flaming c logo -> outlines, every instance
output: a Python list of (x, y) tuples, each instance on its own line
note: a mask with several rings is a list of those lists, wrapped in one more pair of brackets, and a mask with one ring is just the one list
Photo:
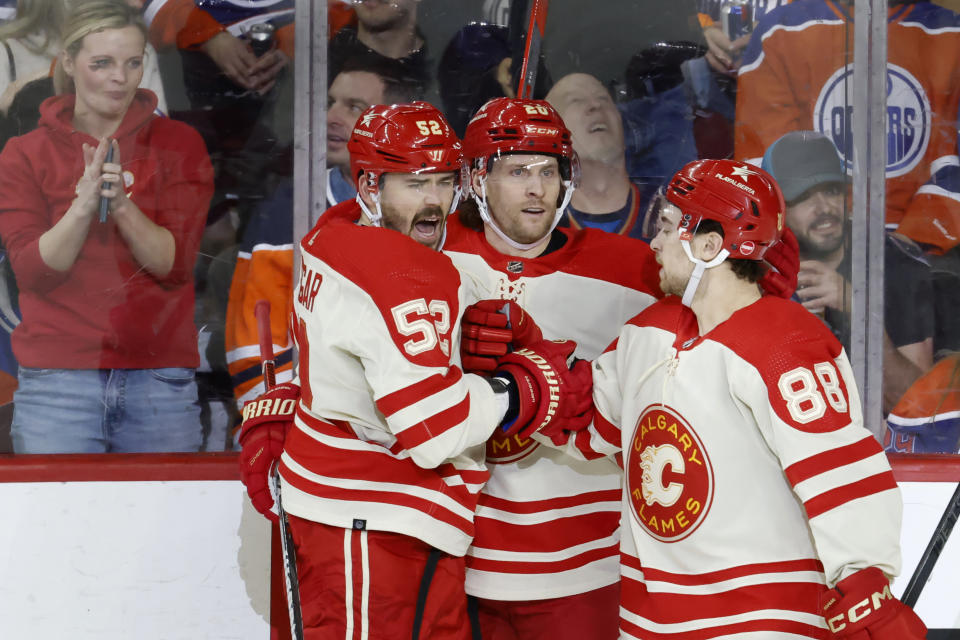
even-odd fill
[(682, 417), (669, 407), (660, 404), (647, 407), (640, 415), (627, 454), (625, 473), (632, 515), (650, 537), (665, 542), (676, 542), (689, 536), (704, 520), (711, 506), (714, 488), (713, 471), (708, 457), (698, 436)]

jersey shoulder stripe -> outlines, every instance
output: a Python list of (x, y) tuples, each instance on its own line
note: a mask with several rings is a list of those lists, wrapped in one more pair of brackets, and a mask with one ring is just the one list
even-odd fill
[[(355, 201), (348, 201), (331, 208), (301, 242), (302, 260), (300, 279), (314, 290), (317, 286), (316, 279), (327, 273), (329, 277), (341, 277), (360, 289), (375, 305), (399, 350), (412, 362), (425, 366), (449, 367), (449, 339), (461, 312), (459, 296), (462, 282), (460, 274), (447, 256), (393, 230), (356, 225), (354, 221), (359, 218), (359, 207)], [(417, 348), (417, 340), (425, 335), (418, 327), (430, 322), (436, 324), (436, 331), (426, 331), (427, 336), (440, 336), (441, 348)]]

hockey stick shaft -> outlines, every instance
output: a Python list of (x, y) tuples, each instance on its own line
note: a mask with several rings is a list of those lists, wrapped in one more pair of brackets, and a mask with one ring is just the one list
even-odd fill
[(958, 484), (916, 568), (913, 573), (901, 599), (903, 603), (912, 608), (914, 607), (935, 566), (960, 515), (960, 484)]
[[(287, 600), (292, 635), (295, 640), (303, 640), (304, 636), (294, 542), (289, 528), (286, 514), (282, 506), (280, 480), (277, 464), (271, 471), (270, 478), (277, 507)], [(267, 392), (276, 385), (272, 335), (270, 321), (270, 304), (268, 300), (260, 300), (254, 305), (264, 382)]]
[(262, 299), (255, 304), (255, 314), (265, 390), (272, 389), (276, 385), (275, 366), (272, 335), (270, 321), (270, 304), (268, 300)]
[(546, 18), (549, 0), (532, 0), (521, 69), (517, 97), (523, 99), (532, 99), (537, 76), (540, 54), (545, 31)]

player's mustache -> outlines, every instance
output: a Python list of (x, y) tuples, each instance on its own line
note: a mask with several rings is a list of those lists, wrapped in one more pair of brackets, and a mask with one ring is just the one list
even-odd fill
[(438, 206), (433, 205), (431, 206), (427, 206), (418, 211), (414, 218), (412, 224), (416, 224), (416, 223), (426, 219), (435, 218), (442, 220), (444, 217), (444, 212), (442, 208)]

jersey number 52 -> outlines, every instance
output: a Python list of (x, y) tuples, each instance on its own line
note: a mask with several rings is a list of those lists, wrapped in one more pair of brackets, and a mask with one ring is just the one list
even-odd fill
[(432, 300), (428, 303), (425, 299), (421, 298), (403, 303), (392, 308), (391, 312), (399, 334), (414, 338), (403, 343), (403, 349), (411, 356), (427, 352), (439, 346), (442, 353), (449, 358), (450, 348), (448, 332), (450, 331), (450, 312), (448, 303), (443, 300)]

